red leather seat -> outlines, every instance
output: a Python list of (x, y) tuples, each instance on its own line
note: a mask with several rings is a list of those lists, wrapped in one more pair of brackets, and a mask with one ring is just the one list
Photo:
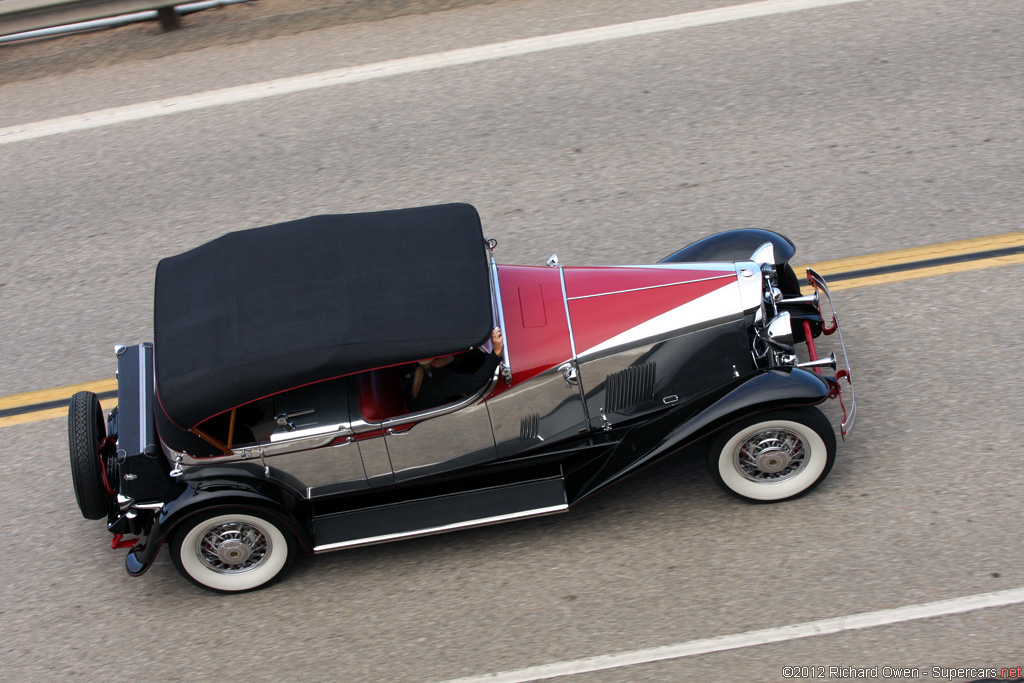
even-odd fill
[(370, 422), (379, 422), (385, 419), (405, 414), (407, 411), (402, 394), (401, 385), (405, 375), (404, 366), (397, 366), (362, 373), (357, 376), (360, 411), (364, 419)]

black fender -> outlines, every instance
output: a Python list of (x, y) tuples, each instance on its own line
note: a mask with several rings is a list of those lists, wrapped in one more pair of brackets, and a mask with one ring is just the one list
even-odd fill
[(126, 571), (134, 577), (145, 572), (155, 559), (160, 547), (181, 523), (193, 516), (217, 508), (242, 508), (260, 512), (275, 518), (287, 529), (291, 531), (299, 544), (307, 554), (312, 554), (313, 545), (310, 531), (309, 506), (300, 496), (264, 476), (262, 467), (252, 466), (251, 470), (230, 468), (201, 468), (203, 480), (191, 481), (184, 477), (184, 489), (154, 514), (148, 529), (126, 556)]
[(789, 262), (795, 253), (796, 248), (792, 241), (780, 234), (769, 230), (749, 228), (725, 231), (711, 235), (682, 248), (659, 262), (664, 263), (719, 262), (747, 261), (758, 248), (767, 242), (773, 244), (775, 257), (775, 266), (781, 290), (787, 294), (796, 295), (800, 294), (799, 278), (795, 274)]
[(827, 381), (814, 372), (798, 368), (771, 369), (753, 377), (734, 389), (696, 416), (672, 429), (648, 455), (656, 458), (673, 452), (719, 431), (729, 425), (752, 415), (781, 408), (820, 404), (829, 398), (831, 389)]
[(825, 379), (813, 372), (797, 368), (784, 368), (763, 371), (746, 379), (696, 413), (693, 405), (674, 408), (650, 420), (631, 427), (618, 444), (596, 470), (589, 472), (585, 482), (576, 481), (572, 487), (576, 494), (573, 504), (647, 465), (697, 442), (746, 417), (779, 408), (820, 404), (830, 396), (830, 386)]
[(795, 253), (796, 247), (787, 237), (769, 230), (751, 228), (725, 231), (711, 235), (686, 246), (658, 262), (661, 263), (696, 262), (746, 261), (764, 243), (769, 242), (773, 245), (776, 259), (776, 265), (786, 264)]

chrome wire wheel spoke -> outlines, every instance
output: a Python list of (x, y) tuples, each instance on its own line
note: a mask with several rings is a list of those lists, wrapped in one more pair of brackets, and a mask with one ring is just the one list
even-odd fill
[(233, 574), (251, 571), (261, 566), (266, 560), (272, 549), (271, 541), (259, 526), (240, 522), (228, 522), (215, 525), (206, 530), (199, 539), (196, 548), (196, 554), (202, 563), (216, 572)]
[(236, 510), (224, 507), (199, 513), (179, 526), (172, 537), (170, 552), (172, 560), (180, 573), (190, 581), (204, 588), (219, 592), (232, 593), (258, 589), (269, 585), (291, 564), (296, 548), (296, 539), (288, 529), (268, 511), (248, 509)]
[(798, 474), (806, 464), (806, 448), (799, 435), (785, 429), (766, 429), (750, 435), (737, 447), (734, 461), (737, 469), (746, 479), (759, 482), (782, 481)]
[(708, 450), (708, 466), (717, 484), (730, 494), (752, 502), (778, 502), (800, 496), (817, 486), (830, 471), (835, 459), (835, 435), (829, 419), (814, 406), (768, 411), (739, 421), (723, 431)]

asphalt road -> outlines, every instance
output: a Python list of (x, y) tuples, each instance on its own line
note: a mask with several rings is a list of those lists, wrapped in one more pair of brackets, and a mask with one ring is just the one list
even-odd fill
[[(754, 226), (778, 230), (796, 241), (800, 263), (1024, 230), (1024, 15), (1019, 4), (956, 0), (871, 0), (401, 75), (0, 145), (0, 396), (108, 377), (114, 371), (113, 344), (149, 340), (153, 270), (158, 260), (229, 231), (320, 213), (383, 209), (455, 200), (475, 203), (504, 263), (541, 263), (556, 250), (563, 264), (649, 263), (715, 230)], [(284, 582), (257, 593), (220, 598), (179, 579), (165, 554), (142, 579), (128, 578), (102, 524), (81, 519), (73, 500), (62, 419), (0, 429), (0, 678), (11, 680), (225, 680), (438, 681), (1024, 587), (1020, 322), (1022, 265), (837, 292), (836, 298), (857, 378), (859, 423), (829, 479), (809, 497), (776, 506), (747, 506), (718, 491), (697, 459), (664, 461), (565, 515), (326, 555), (301, 562)], [(140, 48), (139, 58), (37, 78), (0, 79), (0, 128), (336, 68), (723, 6), (721, 1), (510, 0), (376, 22), (343, 25), (159, 56)], [(783, 666), (1010, 667), (1024, 664), (1024, 605), (1016, 605), (579, 675), (571, 681), (782, 680)]]

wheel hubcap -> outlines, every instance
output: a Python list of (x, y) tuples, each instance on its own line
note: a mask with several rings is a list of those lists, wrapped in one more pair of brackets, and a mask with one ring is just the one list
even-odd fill
[(790, 478), (802, 470), (806, 463), (806, 447), (799, 435), (788, 430), (778, 429), (772, 429), (756, 432), (741, 443), (735, 454), (735, 463), (738, 470), (745, 478), (758, 482), (779, 481)]
[(260, 566), (268, 558), (271, 548), (270, 540), (262, 529), (254, 525), (238, 522), (228, 522), (211, 526), (200, 538), (196, 548), (197, 556), (209, 568), (219, 573), (232, 574), (250, 571)]
[(756, 460), (758, 468), (764, 472), (772, 474), (776, 474), (785, 470), (788, 466), (791, 459), (790, 454), (783, 450), (777, 449), (769, 449), (759, 454)]

